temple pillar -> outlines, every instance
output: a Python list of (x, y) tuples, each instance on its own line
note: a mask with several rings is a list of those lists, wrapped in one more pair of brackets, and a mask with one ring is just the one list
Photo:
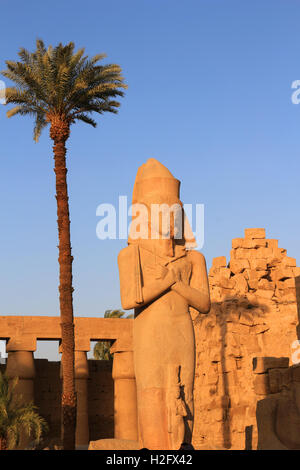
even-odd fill
[(117, 339), (111, 348), (111, 352), (114, 353), (112, 376), (114, 381), (114, 437), (117, 439), (124, 439), (137, 441), (138, 439), (137, 401), (136, 386), (134, 368), (132, 345), (126, 345), (121, 339)]
[[(34, 402), (34, 387), (35, 369), (33, 352), (36, 350), (36, 338), (28, 335), (23, 335), (22, 338), (10, 338), (6, 346), (6, 350), (8, 354), (6, 365), (6, 374), (11, 379), (18, 376), (18, 382), (14, 390), (14, 398), (19, 399), (21, 403), (26, 404), (30, 402)], [(29, 446), (30, 438), (23, 429), (20, 434), (20, 441), (17, 449), (25, 449)]]
[(88, 408), (88, 380), (89, 374), (87, 356), (87, 351), (75, 351), (75, 388), (77, 400), (77, 407), (76, 430), (76, 447), (88, 446), (89, 442), (89, 431)]
[(24, 335), (22, 338), (10, 338), (7, 344), (6, 349), (8, 355), (6, 365), (6, 373), (9, 378), (18, 377), (19, 379), (18, 383), (15, 389), (15, 394), (22, 395), (22, 399), (23, 403), (34, 402), (34, 386), (35, 370), (33, 353), (36, 349), (36, 338)]

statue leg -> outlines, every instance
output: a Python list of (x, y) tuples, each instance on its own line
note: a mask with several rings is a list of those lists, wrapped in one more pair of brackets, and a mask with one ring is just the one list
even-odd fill
[(191, 443), (192, 439), (193, 426), (194, 416), (194, 401), (193, 397), (194, 375), (194, 369), (188, 366), (182, 366), (180, 372), (180, 378), (181, 396), (185, 404), (186, 411), (186, 415), (184, 418), (185, 430), (184, 441), (190, 443)]
[(184, 442), (191, 443), (192, 439), (193, 426), (194, 416), (194, 408), (193, 393), (193, 389), (190, 387), (184, 387), (184, 400), (186, 407), (187, 414), (184, 418), (185, 429)]
[(152, 450), (169, 450), (170, 446), (168, 440), (167, 419), (167, 415), (165, 391), (163, 388), (150, 388), (146, 389), (141, 389), (137, 391), (139, 428), (140, 440), (142, 447)]

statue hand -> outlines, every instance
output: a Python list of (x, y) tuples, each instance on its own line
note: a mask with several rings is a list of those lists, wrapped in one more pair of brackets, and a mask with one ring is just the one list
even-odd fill
[(189, 264), (187, 264), (181, 269), (180, 274), (181, 280), (183, 283), (188, 285), (190, 280), (191, 274), (191, 265)]
[(155, 265), (149, 265), (145, 266), (145, 271), (148, 272), (146, 273), (151, 275), (156, 279), (163, 279), (169, 274), (169, 270), (164, 266), (157, 264)]
[(189, 263), (185, 263), (184, 265), (177, 263), (179, 264), (174, 263), (172, 266), (172, 268), (174, 271), (176, 279), (176, 283), (178, 281), (180, 281), (187, 285), (189, 284), (191, 273), (191, 264)]

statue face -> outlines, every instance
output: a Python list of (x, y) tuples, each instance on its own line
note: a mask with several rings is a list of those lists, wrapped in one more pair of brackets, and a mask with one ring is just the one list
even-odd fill
[(184, 211), (181, 203), (177, 200), (165, 202), (162, 201), (153, 203), (148, 201), (138, 202), (140, 203), (135, 202), (132, 206), (131, 210), (132, 220), (130, 231), (130, 238), (135, 239), (147, 239), (154, 240), (165, 239), (169, 240), (173, 239), (178, 240), (182, 240), (184, 231), (185, 220)]
[(148, 225), (151, 239), (182, 239), (183, 233), (183, 222), (184, 222), (182, 206), (177, 201), (173, 204), (169, 204), (165, 203), (161, 204), (153, 204), (147, 206), (148, 210), (149, 217), (149, 221)]

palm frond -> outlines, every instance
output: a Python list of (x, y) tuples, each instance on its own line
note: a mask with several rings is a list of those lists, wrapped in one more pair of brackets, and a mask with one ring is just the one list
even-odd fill
[(75, 116), (75, 119), (79, 120), (91, 125), (95, 128), (97, 125), (96, 121), (95, 121), (91, 118), (85, 114), (84, 113), (80, 113)]
[(117, 113), (120, 104), (115, 98), (124, 96), (124, 90), (127, 86), (121, 73), (121, 67), (116, 64), (98, 65), (107, 56), (103, 54), (97, 54), (90, 59), (85, 54), (84, 47), (76, 51), (73, 41), (65, 45), (60, 43), (55, 47), (49, 46), (47, 49), (42, 39), (37, 39), (36, 44), (36, 51), (30, 52), (24, 48), (19, 49), (19, 61), (6, 61), (7, 69), (1, 72), (3, 76), (15, 83), (16, 87), (7, 88), (6, 97), (6, 103), (18, 105), (8, 111), (7, 116), (11, 117), (15, 115), (31, 115), (35, 117), (34, 138), (37, 141), (45, 124), (60, 115), (70, 124), (76, 120), (82, 121), (95, 127), (96, 123), (89, 115), (94, 112), (101, 114), (106, 112)]
[[(107, 341), (98, 341), (94, 347), (93, 352), (94, 358), (98, 360), (112, 360), (114, 355), (110, 353), (111, 342)], [(121, 318), (124, 316), (125, 312), (119, 309), (114, 309), (116, 310), (106, 310), (104, 314), (104, 318)], [(129, 315), (125, 318), (133, 318), (133, 315)]]
[(4, 437), (7, 441), (9, 449), (12, 449), (19, 445), (21, 433), (25, 433), (25, 435), (32, 437), (37, 444), (41, 438), (42, 434), (48, 430), (48, 426), (45, 420), (37, 412), (37, 408), (32, 402), (24, 404), (22, 395), (16, 393), (16, 386), (18, 382), (18, 378), (17, 377), (10, 379), (7, 375), (0, 372), (0, 437)]

